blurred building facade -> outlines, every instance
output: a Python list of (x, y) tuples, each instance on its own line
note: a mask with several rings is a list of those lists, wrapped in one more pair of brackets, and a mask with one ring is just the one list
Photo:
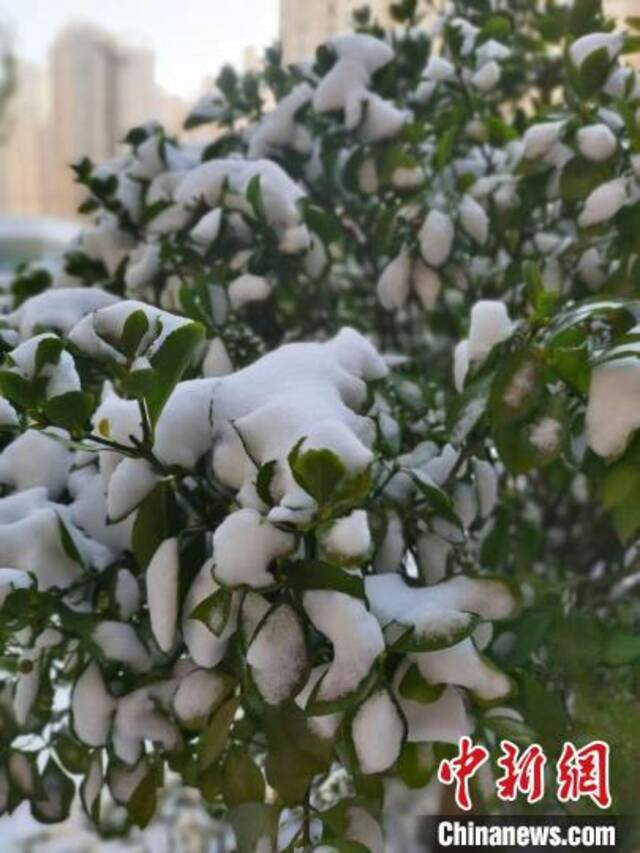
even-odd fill
[(280, 34), (284, 62), (288, 63), (312, 58), (317, 46), (336, 33), (349, 30), (353, 12), (365, 5), (369, 5), (375, 18), (384, 25), (389, 22), (389, 8), (390, 0), (371, 0), (366, 4), (361, 0), (280, 0)]
[(10, 104), (7, 137), (0, 149), (0, 210), (20, 215), (54, 215), (67, 218), (74, 217), (83, 194), (74, 182), (70, 165), (85, 156), (99, 162), (114, 156), (121, 141), (131, 127), (156, 117), (172, 132), (178, 130), (187, 108), (180, 98), (167, 94), (155, 82), (155, 54), (144, 48), (122, 44), (107, 32), (90, 24), (72, 24), (60, 32), (52, 44), (46, 69), (24, 62), (18, 63), (16, 92)]
[(48, 112), (46, 76), (38, 65), (18, 60), (16, 64), (16, 90), (10, 101), (0, 152), (0, 208), (14, 212), (37, 215), (42, 212), (45, 194), (44, 188), (45, 172), (43, 137)]
[[(59, 34), (52, 47), (50, 56), (51, 106), (50, 137), (54, 164), (70, 164), (85, 156), (99, 162), (113, 156), (127, 129), (156, 115), (158, 95), (155, 83), (155, 62), (153, 54), (145, 50), (121, 45), (108, 33), (92, 25), (76, 24), (68, 27)], [(47, 211), (60, 215), (72, 215), (83, 194), (73, 182), (68, 168), (56, 168), (54, 178), (48, 189)]]

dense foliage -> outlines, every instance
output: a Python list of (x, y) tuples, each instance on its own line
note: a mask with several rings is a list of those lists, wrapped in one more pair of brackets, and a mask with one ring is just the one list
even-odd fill
[[(74, 166), (92, 222), (68, 252), (59, 275), (23, 268), (3, 295), (0, 419), (0, 571), (3, 686), (0, 795), (8, 811), (27, 798), (38, 820), (64, 819), (77, 786), (86, 812), (98, 825), (108, 797), (126, 807), (127, 824), (147, 824), (168, 774), (176, 774), (216, 809), (228, 809), (240, 851), (312, 848), (380, 851), (385, 782), (393, 777), (419, 791), (464, 733), (493, 747), (501, 737), (542, 744), (552, 759), (568, 737), (578, 744), (597, 736), (611, 743), (614, 812), (633, 809), (639, 752), (637, 598), (640, 471), (640, 305), (635, 298), (640, 270), (640, 78), (621, 58), (639, 47), (636, 36), (615, 32), (596, 0), (572, 4), (454, 0), (437, 20), (423, 25), (414, 0), (393, 5), (397, 29), (385, 35), (364, 11), (356, 15), (357, 35), (335, 37), (310, 62), (283, 68), (277, 49), (267, 51), (264, 71), (240, 76), (226, 68), (186, 123), (213, 125), (207, 145), (175, 140), (154, 123), (130, 131), (122, 157), (97, 165), (85, 160)], [(476, 783), (476, 804), (495, 808), (490, 787)], [(284, 812), (289, 833), (277, 833)]]

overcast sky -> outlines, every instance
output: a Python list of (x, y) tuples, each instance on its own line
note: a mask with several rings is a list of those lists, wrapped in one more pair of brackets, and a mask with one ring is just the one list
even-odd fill
[(42, 63), (46, 61), (47, 49), (58, 31), (70, 21), (88, 21), (96, 23), (125, 39), (152, 49), (156, 54), (156, 72), (158, 83), (169, 92), (181, 95), (190, 95), (199, 88), (202, 78), (213, 73), (225, 62), (241, 64), (245, 47), (252, 45), (261, 48), (277, 38), (279, 0), (0, 0), (0, 22), (6, 22), (13, 33), (16, 52), (21, 56)]

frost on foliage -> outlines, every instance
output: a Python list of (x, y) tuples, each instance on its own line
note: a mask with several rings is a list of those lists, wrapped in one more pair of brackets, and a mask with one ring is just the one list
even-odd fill
[(584, 208), (578, 219), (578, 225), (584, 228), (593, 226), (611, 219), (627, 203), (627, 183), (625, 178), (617, 178), (599, 186), (590, 193), (586, 200)]
[(305, 517), (314, 502), (293, 479), (287, 460), (291, 449), (304, 437), (300, 450), (327, 448), (336, 452), (349, 472), (355, 473), (367, 467), (373, 457), (368, 446), (374, 437), (370, 419), (356, 414), (354, 410), (362, 406), (366, 398), (366, 381), (384, 377), (387, 369), (382, 359), (368, 342), (353, 330), (345, 329), (325, 344), (289, 344), (265, 356), (245, 369), (221, 379), (213, 394), (214, 451), (212, 468), (221, 481), (239, 491), (240, 500), (253, 501), (255, 470), (252, 459), (260, 465), (275, 459), (278, 468), (271, 484), (271, 495), (278, 505), (267, 516), (274, 521), (294, 520)]
[(457, 644), (435, 652), (426, 652), (416, 656), (418, 666), (423, 677), (431, 684), (452, 684), (468, 688), (480, 701), (492, 702), (511, 693), (512, 687), (510, 679), (477, 651), (472, 639), (466, 638)]
[(557, 451), (563, 439), (563, 425), (557, 419), (545, 416), (534, 422), (528, 434), (528, 439), (532, 446), (536, 448), (542, 457), (553, 457)]
[(440, 742), (457, 744), (461, 737), (472, 733), (474, 726), (467, 708), (463, 690), (454, 686), (447, 686), (439, 697), (429, 702), (421, 702), (403, 697), (401, 690), (397, 689), (406, 675), (408, 669), (414, 664), (408, 659), (399, 668), (395, 679), (397, 700), (405, 718), (407, 727), (407, 741), (415, 743), (425, 743)]
[(378, 280), (377, 291), (379, 300), (384, 309), (391, 310), (402, 308), (408, 300), (410, 293), (413, 291), (424, 307), (429, 310), (433, 308), (441, 288), (441, 282), (438, 273), (429, 267), (420, 259), (412, 259), (407, 252), (403, 251), (386, 266)]
[(20, 435), (0, 452), (0, 483), (10, 486), (18, 491), (26, 490), (40, 486), (45, 487), (51, 499), (58, 497), (65, 487), (73, 456), (65, 447), (64, 439), (68, 436), (63, 430), (53, 429), (45, 431), (30, 429)]
[(228, 693), (228, 681), (222, 676), (217, 673), (202, 669), (195, 669), (181, 679), (172, 700), (173, 711), (182, 724), (191, 724), (205, 721)]
[(468, 633), (475, 623), (474, 614), (486, 619), (504, 619), (513, 613), (515, 606), (514, 598), (505, 585), (498, 581), (458, 576), (429, 587), (409, 587), (397, 573), (367, 577), (365, 584), (372, 610), (382, 627), (397, 626), (400, 630), (410, 628), (417, 641), (439, 648), (455, 643), (459, 637)]
[[(313, 733), (322, 740), (333, 740), (343, 719), (343, 712), (336, 712), (317, 715), (306, 715), (307, 724)], [(304, 686), (297, 695), (294, 700), (297, 706), (304, 710), (318, 683), (328, 670), (329, 664), (321, 664), (312, 669)]]
[(455, 78), (455, 66), (448, 60), (442, 57), (432, 56), (423, 72), (424, 79), (436, 82), (446, 82)]
[(233, 372), (233, 366), (224, 343), (221, 338), (213, 338), (209, 343), (201, 368), (204, 377), (215, 377), (228, 375)]
[(217, 238), (220, 232), (222, 221), (223, 212), (221, 208), (215, 208), (204, 215), (190, 231), (190, 235), (193, 241), (204, 247), (210, 246)]
[(348, 515), (333, 522), (322, 538), (322, 545), (329, 553), (345, 559), (353, 559), (362, 558), (366, 556), (371, 547), (371, 537), (366, 510), (355, 510)]
[(462, 392), (469, 367), (469, 344), (468, 339), (464, 339), (457, 344), (454, 350), (453, 367), (453, 372), (454, 386), (458, 392)]
[(399, 756), (405, 732), (404, 722), (397, 707), (387, 690), (380, 690), (368, 697), (359, 707), (352, 721), (351, 733), (360, 768), (364, 774), (381, 773), (391, 768)]
[(103, 656), (108, 660), (119, 662), (130, 668), (134, 672), (144, 672), (151, 668), (151, 659), (148, 651), (131, 624), (114, 621), (106, 620), (98, 623), (92, 632), (91, 638)]
[(484, 210), (473, 197), (467, 194), (463, 198), (460, 207), (460, 221), (463, 228), (479, 245), (484, 245), (488, 239), (489, 229), (489, 220)]
[(640, 427), (640, 362), (635, 356), (606, 362), (593, 368), (591, 378), (586, 416), (587, 443), (600, 456), (607, 457), (620, 455), (625, 449), (634, 432)]
[(244, 508), (228, 516), (216, 530), (213, 537), (213, 555), (215, 563), (214, 573), (216, 580), (224, 586), (232, 587), (247, 586), (257, 589), (272, 586), (275, 578), (267, 571), (270, 565), (276, 558), (284, 556), (292, 550), (295, 541), (292, 535), (280, 530), (262, 518), (256, 510), (251, 508)]
[(160, 649), (164, 652), (170, 652), (175, 640), (178, 611), (179, 553), (177, 539), (171, 538), (163, 541), (154, 554), (146, 570), (146, 577), (147, 597), (152, 631)]
[(245, 161), (238, 159), (220, 159), (203, 163), (188, 173), (177, 186), (174, 193), (175, 202), (184, 209), (195, 207), (202, 201), (210, 208), (220, 207), (225, 192), (232, 193), (240, 204), (250, 212), (251, 208), (246, 199), (246, 194), (252, 180), (259, 180), (262, 199), (267, 222), (282, 236), (286, 229), (301, 224), (299, 204), (305, 193), (277, 164), (268, 160)]
[[(80, 379), (76, 370), (74, 360), (68, 352), (58, 348), (62, 344), (54, 334), (45, 333), (29, 339), (21, 344), (10, 352), (7, 357), (8, 364), (4, 368), (5, 372), (16, 375), (29, 382), (39, 379), (44, 382), (44, 393), (47, 399), (80, 390)], [(56, 348), (55, 354), (41, 357), (41, 353), (45, 352), (50, 345)]]
[(62, 519), (62, 508), (57, 509), (51, 504), (37, 505), (37, 490), (30, 490), (29, 495), (35, 499), (33, 504), (23, 503), (15, 515), (10, 515), (8, 521), (4, 522), (2, 508), (4, 504), (16, 505), (15, 495), (0, 499), (0, 566), (30, 572), (35, 578), (38, 589), (66, 588), (80, 577), (83, 562), (99, 569), (103, 568), (111, 561), (110, 551), (98, 543), (91, 541), (69, 522)]
[(252, 677), (260, 693), (266, 702), (274, 705), (279, 704), (293, 696), (299, 687), (307, 669), (307, 654), (304, 633), (298, 616), (290, 605), (284, 603), (274, 607), (265, 615), (253, 636), (247, 650), (247, 662), (250, 666)]
[(116, 706), (116, 701), (110, 694), (105, 685), (100, 671), (96, 663), (90, 663), (76, 681), (73, 691), (71, 708), (74, 731), (80, 740), (90, 746), (102, 746), (107, 743)]
[(617, 33), (597, 33), (593, 32), (579, 38), (570, 45), (569, 50), (569, 55), (575, 66), (580, 68), (587, 58), (597, 51), (604, 49), (609, 59), (614, 60), (621, 51), (624, 43), (624, 37)]
[(451, 254), (455, 232), (453, 222), (448, 215), (438, 210), (430, 210), (418, 234), (421, 254), (429, 266), (439, 267), (446, 263)]
[(480, 515), (483, 517), (488, 517), (495, 507), (498, 497), (498, 474), (495, 466), (485, 460), (478, 459), (474, 457), (472, 460), (472, 465), (478, 494)]
[(483, 619), (496, 620), (508, 618), (516, 611), (516, 601), (506, 586), (498, 581), (458, 576), (430, 587), (411, 588), (397, 575), (370, 576), (366, 581), (366, 590), (373, 612), (391, 639), (402, 639), (407, 630), (411, 630), (415, 648), (431, 648), (435, 651), (417, 651), (412, 654), (424, 678), (431, 684), (452, 684), (468, 688), (482, 700), (492, 701), (511, 692), (511, 681), (490, 662), (478, 653), (472, 639), (467, 636), (476, 623), (472, 613)]
[(328, 638), (333, 647), (333, 659), (330, 667), (319, 683), (315, 699), (319, 701), (331, 701), (341, 698), (355, 690), (368, 675), (375, 661), (384, 649), (384, 640), (378, 623), (362, 601), (343, 593), (332, 591), (311, 591), (304, 594), (303, 605), (309, 617), (317, 629)]
[(36, 328), (45, 328), (66, 335), (84, 316), (118, 301), (118, 297), (96, 287), (84, 288), (55, 288), (33, 296), (23, 302), (18, 309), (2, 318), (17, 329), (23, 338), (33, 335)]
[(31, 648), (22, 655), (20, 668), (30, 666), (29, 670), (19, 672), (15, 686), (13, 701), (13, 709), (16, 721), (19, 726), (24, 726), (27, 722), (32, 709), (38, 697), (41, 680), (41, 669), (45, 666), (48, 650), (60, 644), (63, 638), (59, 631), (48, 627), (36, 639)]
[(134, 575), (127, 569), (121, 569), (117, 572), (114, 590), (114, 598), (118, 608), (120, 617), (126, 621), (139, 610), (140, 604), (140, 590), (138, 582)]
[(616, 138), (608, 126), (602, 123), (598, 123), (581, 128), (577, 131), (576, 138), (577, 144), (581, 154), (587, 159), (598, 162), (607, 160), (614, 154), (617, 148), (617, 142)]
[(471, 319), (469, 333), (469, 357), (471, 361), (481, 361), (485, 359), (495, 345), (507, 339), (512, 333), (513, 325), (509, 317), (506, 306), (501, 301), (493, 300), (481, 300), (474, 305), (471, 311)]
[(471, 310), (471, 317), (468, 338), (458, 343), (454, 351), (454, 363), (453, 368), (455, 388), (459, 391), (463, 389), (467, 373), (471, 364), (479, 364), (486, 360), (494, 346), (509, 338), (513, 331), (514, 325), (510, 319), (505, 304), (498, 300), (480, 300), (474, 304)]
[(205, 562), (191, 584), (184, 601), (182, 613), (182, 630), (185, 644), (193, 661), (199, 666), (207, 668), (215, 666), (225, 655), (229, 641), (236, 629), (239, 600), (235, 597), (232, 601), (229, 617), (223, 631), (217, 636), (199, 620), (190, 617), (198, 605), (214, 594), (220, 588), (212, 576), (213, 560), (211, 559)]
[(328, 43), (338, 56), (337, 61), (319, 83), (312, 97), (313, 108), (320, 113), (343, 110), (345, 125), (348, 130), (357, 130), (363, 142), (375, 142), (397, 135), (407, 120), (409, 114), (367, 89), (372, 74), (393, 60), (393, 51), (386, 43), (367, 35), (341, 35), (334, 38)]
[(158, 482), (158, 476), (153, 470), (149, 462), (143, 459), (129, 458), (124, 457), (118, 464), (109, 480), (107, 498), (107, 514), (110, 522), (117, 522), (127, 517), (142, 501)]
[(0, 569), (0, 608), (8, 596), (13, 590), (18, 589), (28, 588), (33, 585), (33, 581), (30, 575), (26, 572), (22, 570), (6, 568)]
[(488, 92), (495, 88), (500, 80), (501, 74), (501, 70), (499, 65), (495, 60), (491, 60), (478, 69), (471, 77), (471, 82), (473, 86), (483, 93)]
[(266, 114), (258, 126), (250, 131), (250, 137), (248, 155), (252, 160), (270, 156), (279, 149), (289, 147), (302, 153), (306, 152), (311, 143), (304, 129), (296, 120), (296, 114), (312, 99), (313, 91), (307, 83), (301, 83), (293, 88), (291, 92), (279, 101), (275, 109)]
[(249, 303), (263, 301), (267, 299), (271, 291), (271, 285), (265, 277), (247, 273), (240, 276), (232, 281), (229, 286), (228, 292), (230, 303), (234, 309), (238, 309)]
[(384, 853), (384, 837), (379, 824), (365, 808), (358, 806), (351, 806), (346, 813), (345, 839), (363, 845), (372, 853)]
[(158, 744), (167, 751), (177, 750), (182, 743), (178, 728), (170, 719), (171, 702), (177, 686), (176, 679), (167, 679), (137, 689), (119, 698), (113, 725), (113, 746), (115, 755), (129, 765), (135, 764), (142, 757), (144, 741), (151, 741)]
[(443, 579), (446, 574), (448, 557), (453, 546), (439, 535), (430, 532), (426, 532), (421, 534), (417, 542), (417, 555), (420, 572), (424, 581), (429, 584), (436, 583)]
[(548, 154), (553, 145), (557, 142), (563, 129), (564, 125), (564, 121), (551, 121), (535, 124), (526, 130), (523, 139), (524, 152), (524, 157), (528, 159), (538, 159)]
[(152, 359), (161, 349), (165, 342), (172, 333), (185, 326), (189, 325), (191, 321), (142, 302), (127, 300), (98, 310), (82, 319), (69, 333), (69, 338), (81, 351), (90, 356), (122, 364), (126, 362), (127, 356), (113, 344), (121, 340), (127, 321), (134, 313), (139, 312), (145, 316), (146, 328), (137, 343), (135, 355), (148, 360)]
[(5, 427), (15, 427), (19, 426), (19, 419), (16, 411), (9, 401), (2, 397), (0, 397), (0, 428)]

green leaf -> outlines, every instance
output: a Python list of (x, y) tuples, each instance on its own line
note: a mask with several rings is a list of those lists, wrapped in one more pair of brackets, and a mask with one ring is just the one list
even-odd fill
[(527, 289), (530, 301), (534, 309), (534, 317), (538, 320), (544, 320), (551, 316), (554, 307), (558, 300), (558, 294), (545, 288), (543, 279), (538, 264), (530, 260), (526, 260), (522, 265), (522, 273)]
[(31, 802), (31, 810), (35, 819), (45, 824), (63, 822), (69, 815), (71, 806), (75, 793), (75, 785), (71, 778), (65, 774), (53, 758), (50, 758), (39, 781), (40, 794), (37, 794)]
[(343, 229), (338, 219), (331, 212), (308, 203), (304, 203), (303, 210), (305, 222), (311, 231), (318, 235), (318, 236), (326, 246), (340, 242), (343, 238)]
[(140, 309), (130, 313), (125, 321), (120, 340), (120, 348), (124, 355), (130, 360), (134, 359), (137, 353), (140, 344), (144, 336), (149, 331), (149, 322), (146, 313)]
[(156, 375), (156, 381), (151, 389), (145, 396), (152, 425), (155, 425), (165, 405), (175, 386), (182, 377), (204, 337), (204, 328), (200, 323), (192, 322), (177, 329), (168, 336), (158, 351), (150, 360)]
[(611, 509), (629, 500), (632, 493), (640, 487), (640, 471), (635, 459), (628, 460), (624, 459), (616, 462), (607, 469), (601, 487), (601, 499), (605, 509)]
[(630, 542), (640, 530), (640, 484), (637, 484), (628, 494), (626, 500), (616, 505), (612, 511), (611, 516), (614, 527), (618, 536), (623, 543)]
[(438, 700), (442, 695), (446, 687), (444, 684), (431, 684), (424, 679), (417, 664), (411, 663), (401, 680), (399, 687), (399, 693), (402, 698), (416, 702), (423, 703), (431, 703)]
[(536, 739), (536, 734), (526, 723), (508, 716), (501, 716), (497, 715), (491, 716), (487, 715), (482, 718), (482, 725), (492, 731), (500, 738), (508, 739), (524, 746), (534, 743)]
[(37, 348), (34, 363), (34, 376), (38, 376), (44, 367), (50, 364), (54, 365), (58, 363), (64, 347), (63, 341), (59, 338), (51, 336), (47, 336), (40, 341)]
[(448, 412), (447, 422), (450, 433), (450, 441), (456, 445), (462, 444), (473, 431), (487, 411), (489, 395), (492, 378), (491, 374), (480, 376), (465, 387), (463, 393), (457, 396)]
[(345, 477), (346, 469), (340, 458), (330, 450), (323, 449), (319, 450), (310, 450), (300, 453), (291, 453), (289, 459), (291, 469), (296, 482), (322, 506), (329, 502), (338, 485)]
[(411, 479), (433, 510), (439, 514), (455, 522), (457, 520), (454, 515), (452, 501), (449, 495), (428, 476), (425, 472), (408, 468), (400, 469), (408, 474)]
[(55, 751), (62, 764), (65, 769), (74, 774), (83, 774), (88, 770), (91, 760), (91, 755), (86, 745), (81, 742), (63, 730), (56, 738), (54, 742)]
[(596, 162), (577, 156), (566, 164), (561, 174), (560, 181), (560, 194), (565, 201), (577, 201), (585, 199), (590, 193), (600, 185), (612, 179), (615, 174), (615, 166), (608, 162)]
[(497, 425), (511, 424), (526, 417), (535, 409), (539, 402), (544, 388), (542, 368), (539, 361), (531, 351), (521, 350), (510, 354), (501, 361), (496, 371), (491, 387), (489, 399), (489, 410), (493, 423)]
[(13, 404), (23, 408), (29, 408), (34, 406), (37, 402), (38, 396), (34, 387), (23, 377), (8, 371), (0, 371), (0, 393), (5, 397)]
[(142, 502), (138, 509), (132, 531), (132, 549), (137, 562), (141, 569), (145, 569), (159, 546), (164, 540), (178, 533), (181, 525), (173, 490), (167, 482), (161, 481), (153, 489)]
[(226, 588), (221, 587), (200, 603), (190, 614), (188, 618), (197, 620), (201, 622), (216, 636), (221, 636), (226, 626), (231, 612), (232, 596), (231, 591)]
[(614, 61), (610, 58), (607, 47), (603, 46), (602, 47), (590, 53), (584, 60), (579, 68), (578, 75), (580, 94), (583, 98), (588, 98), (594, 95), (604, 85)]
[(230, 729), (240, 702), (240, 697), (234, 696), (222, 703), (212, 716), (206, 728), (199, 737), (197, 745), (198, 763), (201, 770), (209, 768), (218, 758), (226, 745)]
[(503, 462), (512, 474), (523, 474), (533, 469), (547, 466), (557, 459), (565, 448), (568, 431), (568, 418), (565, 399), (559, 394), (546, 399), (525, 423), (519, 423), (517, 430), (510, 424), (498, 426), (493, 433), (497, 449)]
[(271, 460), (261, 465), (259, 469), (256, 480), (256, 490), (260, 498), (265, 505), (269, 506), (273, 506), (273, 499), (270, 492), (270, 488), (277, 465), (277, 460)]
[(76, 546), (74, 541), (61, 517), (57, 514), (58, 529), (62, 546), (67, 557), (81, 566), (84, 566), (84, 562), (81, 555)]
[(219, 764), (212, 764), (207, 768), (199, 772), (197, 776), (197, 786), (204, 799), (211, 803), (217, 799), (221, 793), (222, 789), (222, 770)]
[(395, 768), (400, 779), (411, 789), (417, 789), (425, 787), (432, 778), (436, 768), (436, 762), (433, 749), (431, 744), (406, 742), (403, 746)]
[(289, 585), (298, 591), (311, 590), (331, 590), (344, 593), (353, 597), (364, 600), (365, 596), (364, 585), (362, 578), (332, 564), (315, 560), (290, 561), (283, 567)]
[[(461, 614), (455, 625), (447, 625), (425, 626), (423, 633), (419, 633), (413, 626), (407, 626), (393, 622), (384, 629), (385, 636), (389, 638), (388, 644), (390, 653), (418, 653), (442, 650), (458, 643), (470, 635), (480, 622), (479, 617), (471, 613)], [(397, 639), (392, 638), (400, 629), (404, 629)]]
[(224, 800), (229, 808), (245, 803), (263, 802), (265, 795), (265, 783), (261, 771), (245, 747), (233, 747), (227, 754), (223, 767), (222, 790)]
[(257, 174), (250, 179), (246, 192), (246, 198), (250, 205), (257, 220), (263, 223), (267, 221), (264, 206), (261, 184), (261, 176)]
[(74, 432), (82, 429), (87, 423), (94, 409), (93, 400), (90, 395), (81, 391), (71, 391), (48, 399), (44, 406), (44, 412), (47, 418), (54, 424)]
[(333, 753), (333, 743), (314, 734), (310, 728), (304, 712), (293, 703), (289, 702), (279, 706), (269, 706), (264, 715), (264, 729), (267, 736), (268, 750), (266, 765), (266, 774), (269, 784), (275, 789), (286, 804), (293, 806), (303, 801), (309, 786), (314, 776), (327, 770), (331, 764)]
[(589, 391), (590, 373), (588, 345), (586, 341), (574, 347), (554, 347), (547, 352), (547, 364), (562, 381), (580, 393), (585, 394)]
[(277, 850), (278, 832), (281, 806), (257, 803), (243, 803), (232, 809), (229, 814), (229, 819), (235, 833), (237, 853), (254, 853), (258, 848), (261, 839), (266, 839), (269, 850)]
[(505, 629), (513, 636), (512, 642), (508, 644), (505, 651), (501, 651), (498, 643), (494, 653), (501, 666), (510, 669), (526, 665), (531, 656), (546, 639), (553, 617), (552, 611), (542, 608), (536, 609), (525, 609), (518, 618), (509, 623)]
[(154, 766), (150, 768), (133, 792), (127, 803), (127, 812), (130, 823), (140, 828), (146, 827), (154, 816), (157, 806), (157, 790), (159, 785), (158, 772)]
[(620, 633), (615, 633), (605, 639), (603, 658), (604, 662), (609, 666), (615, 667), (627, 665), (635, 663), (640, 659), (640, 634)]

